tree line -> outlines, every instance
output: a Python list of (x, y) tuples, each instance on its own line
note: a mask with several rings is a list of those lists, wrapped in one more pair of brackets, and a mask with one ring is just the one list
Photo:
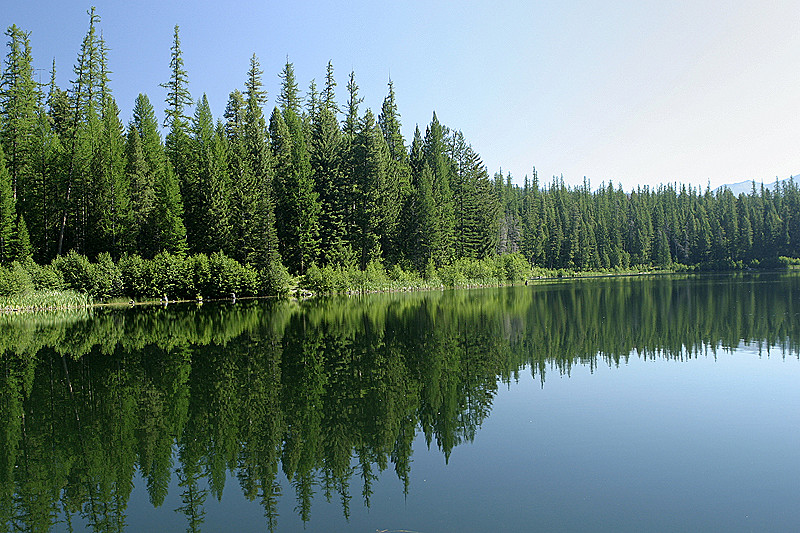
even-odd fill
[(164, 252), (181, 256), (220, 253), (262, 272), (285, 269), (298, 276), (315, 267), (342, 265), (365, 270), (371, 262), (422, 272), (465, 258), (477, 259), (517, 251), (534, 267), (594, 270), (675, 265), (748, 266), (800, 254), (800, 192), (793, 182), (740, 195), (674, 185), (625, 192), (609, 183), (592, 192), (587, 184), (569, 188), (558, 177), (548, 186), (540, 186), (536, 172), (521, 187), (500, 172), (493, 177), (462, 133), (440, 123), (435, 113), (423, 133), (418, 126), (409, 144), (403, 136), (394, 87), (391, 80), (379, 113), (360, 109), (363, 102), (353, 71), (348, 78), (346, 103), (338, 106), (333, 65), (329, 61), (321, 88), (313, 81), (303, 95), (288, 57), (280, 75), (282, 88), (270, 113), (258, 58), (253, 54), (241, 88), (231, 91), (223, 116), (215, 119), (205, 95), (194, 100), (182, 56), (179, 27), (175, 25), (161, 123), (147, 94), (137, 96), (129, 123), (124, 125), (112, 91), (106, 43), (99, 29), (100, 18), (92, 8), (68, 89), (57, 86), (53, 63), (49, 85), (35, 82), (30, 34), (13, 25), (6, 31), (8, 50), (0, 77), (0, 265), (31, 258), (42, 265), (71, 251), (92, 258), (107, 252), (114, 260), (135, 255), (150, 259)]

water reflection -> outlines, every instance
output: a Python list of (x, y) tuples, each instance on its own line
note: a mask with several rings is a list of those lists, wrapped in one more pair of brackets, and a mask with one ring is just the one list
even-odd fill
[[(267, 527), (276, 529), (278, 499), (295, 498), (297, 514), (307, 522), (315, 493), (340, 503), (346, 517), (354, 504), (369, 506), (376, 474), (392, 468), (408, 492), (413, 442), (419, 432), (447, 458), (456, 445), (471, 441), (490, 412), (499, 384), (513, 381), (523, 367), (529, 367), (544, 387), (546, 373), (568, 374), (575, 365), (617, 365), (632, 357), (688, 359), (745, 344), (797, 357), (800, 276), (792, 275), (746, 275), (723, 277), (596, 280), (504, 289), (390, 295), (305, 302), (257, 302), (142, 309), (116, 309), (0, 317), (0, 530), (48, 530), (61, 521), (67, 529), (77, 522), (98, 532), (125, 530), (134, 477), (142, 474), (152, 506), (161, 507), (175, 478), (188, 531), (202, 530), (207, 498), (221, 499), (229, 473), (234, 473), (244, 498), (262, 505)], [(281, 475), (290, 480), (293, 494), (281, 494)]]

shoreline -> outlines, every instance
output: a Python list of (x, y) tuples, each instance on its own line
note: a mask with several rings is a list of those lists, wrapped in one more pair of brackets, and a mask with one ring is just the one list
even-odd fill
[[(64, 305), (21, 305), (7, 304), (0, 306), (0, 316), (25, 313), (98, 308), (145, 307), (161, 306), (165, 307), (171, 304), (180, 304), (193, 303), (201, 305), (206, 302), (230, 302), (284, 298), (296, 301), (300, 301), (329, 296), (358, 296), (372, 294), (391, 294), (395, 293), (452, 290), (464, 290), (518, 286), (527, 286), (552, 282), (576, 280), (675, 275), (680, 274), (695, 275), (704, 274), (736, 273), (740, 270), (718, 271), (677, 270), (661, 270), (657, 271), (603, 272), (576, 272), (566, 275), (532, 276), (518, 282), (460, 284), (456, 286), (446, 286), (441, 284), (437, 286), (408, 286), (379, 289), (349, 289), (345, 291), (323, 292), (318, 293), (302, 288), (297, 288), (282, 296), (249, 296), (229, 298), (209, 298), (164, 300), (160, 299), (105, 301), (90, 301), (84, 304)], [(798, 269), (751, 269), (746, 272), (787, 272)]]

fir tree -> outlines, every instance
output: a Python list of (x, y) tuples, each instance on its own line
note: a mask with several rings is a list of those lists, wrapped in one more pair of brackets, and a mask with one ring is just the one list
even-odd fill
[(37, 112), (40, 100), (40, 90), (33, 78), (33, 61), (29, 38), (30, 34), (23, 31), (14, 24), (4, 34), (9, 38), (8, 45), (9, 49), (0, 81), (0, 136), (6, 156), (6, 165), (11, 181), (12, 193), (15, 199), (25, 195), (27, 183), (31, 178), (33, 163), (32, 142), (37, 122)]
[(389, 231), (393, 231), (396, 224), (396, 215), (392, 218), (392, 213), (396, 213), (390, 203), (397, 200), (388, 194), (387, 179), (388, 150), (381, 131), (375, 122), (373, 113), (367, 109), (354, 143), (354, 154), (356, 162), (354, 178), (356, 185), (355, 205), (357, 206), (356, 217), (356, 234), (353, 240), (360, 266), (363, 270), (369, 262), (381, 259), (381, 240)]
[(391, 263), (397, 263), (401, 258), (402, 240), (400, 234), (402, 230), (401, 213), (411, 191), (411, 171), (408, 156), (401, 131), (400, 117), (397, 107), (393, 85), (390, 79), (388, 86), (389, 92), (384, 100), (378, 122), (385, 141), (388, 157), (386, 175), (386, 230), (382, 237), (381, 245), (384, 253)]
[(154, 197), (155, 203), (154, 208), (150, 211), (149, 222), (153, 233), (152, 248), (153, 252), (157, 254), (164, 251), (183, 256), (188, 248), (187, 243), (186, 230), (183, 219), (183, 205), (180, 193), (179, 184), (170, 164), (168, 162), (164, 171), (160, 174), (154, 185)]
[(330, 108), (326, 106), (321, 109), (318, 120), (313, 125), (310, 151), (312, 172), (321, 203), (320, 224), (320, 240), (323, 262), (335, 264), (345, 262), (348, 256), (345, 238), (345, 220), (347, 205), (347, 200), (344, 194), (344, 177), (342, 171), (342, 138), (336, 118)]
[(248, 228), (249, 234), (242, 237), (252, 242), (252, 256), (244, 259), (258, 267), (273, 270), (278, 267), (280, 260), (275, 221), (275, 212), (272, 173), (272, 164), (269, 146), (269, 136), (266, 121), (261, 107), (266, 101), (267, 96), (261, 80), (262, 73), (257, 59), (254, 54), (251, 59), (246, 88), (246, 108), (244, 120), (244, 142), (249, 169), (253, 176), (253, 192), (254, 198), (251, 228)]
[(455, 225), (453, 200), (451, 190), (451, 169), (445, 151), (445, 131), (434, 113), (431, 123), (427, 129), (423, 145), (424, 160), (432, 172), (432, 191), (434, 204), (436, 209), (435, 226), (430, 237), (432, 257), (438, 266), (449, 263), (452, 258)]
[(11, 256), (14, 260), (23, 263), (32, 259), (33, 251), (24, 217), (20, 214), (15, 225), (13, 237), (10, 248)]
[(222, 124), (215, 128), (207, 98), (205, 94), (198, 103), (193, 123), (192, 142), (193, 149), (192, 158), (193, 186), (191, 218), (187, 216), (187, 235), (190, 247), (196, 252), (212, 253), (218, 250), (231, 254), (232, 250), (230, 221), (231, 217), (230, 208), (230, 181), (227, 169), (227, 144)]
[(164, 126), (172, 129), (189, 123), (189, 118), (185, 113), (186, 108), (192, 106), (193, 102), (188, 87), (188, 75), (185, 69), (179, 35), (179, 26), (175, 25), (174, 29), (173, 44), (171, 48), (170, 71), (169, 81), (159, 85), (167, 90), (165, 101), (167, 105), (165, 112)]
[(0, 263), (6, 263), (12, 260), (14, 255), (12, 245), (14, 233), (14, 225), (16, 216), (14, 199), (10, 176), (6, 168), (4, 154), (0, 144)]

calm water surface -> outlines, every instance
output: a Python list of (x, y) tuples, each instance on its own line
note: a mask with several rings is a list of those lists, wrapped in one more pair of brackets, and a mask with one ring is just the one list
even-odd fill
[(730, 276), (635, 278), (572, 281), (513, 288), (328, 299), (303, 302), (245, 302), (0, 317), (0, 531), (414, 531), (790, 531), (800, 529), (800, 357), (800, 276), (791, 273)]

